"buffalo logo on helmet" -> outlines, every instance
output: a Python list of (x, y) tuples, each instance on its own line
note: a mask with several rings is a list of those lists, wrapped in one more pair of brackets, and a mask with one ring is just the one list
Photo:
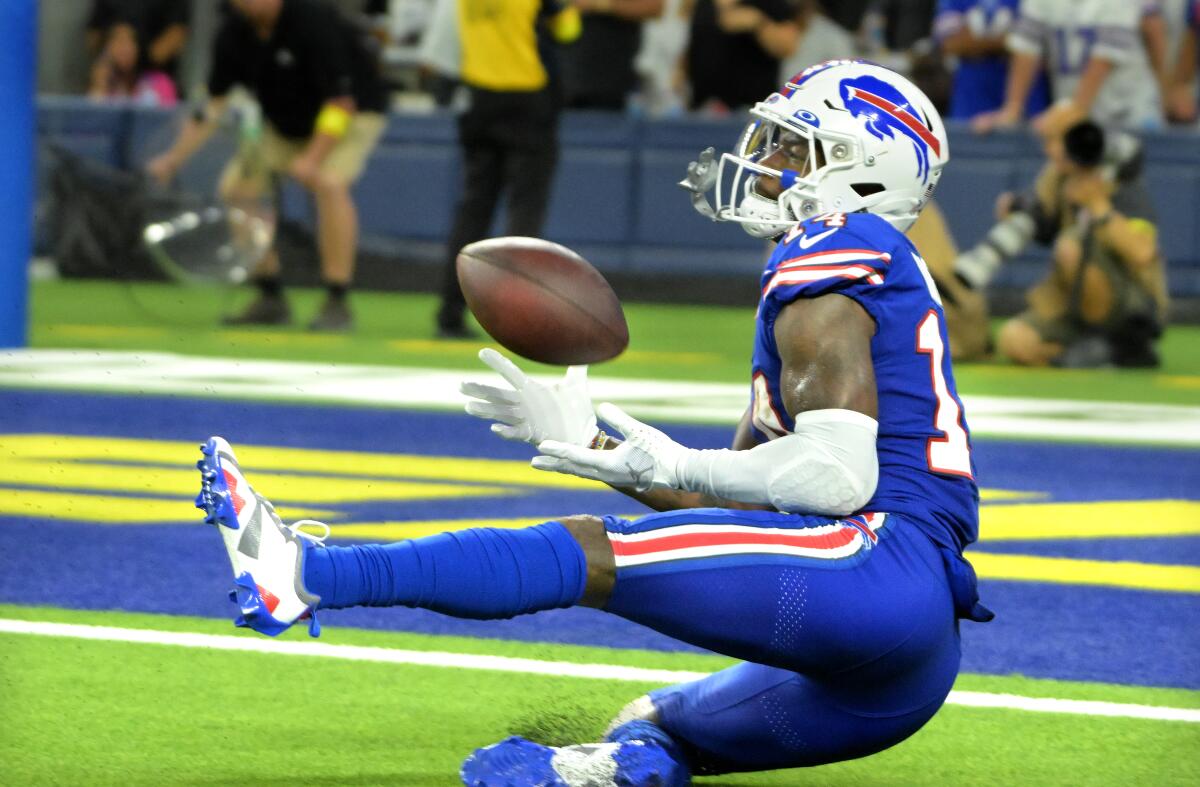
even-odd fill
[(868, 118), (866, 130), (879, 139), (895, 139), (895, 132), (901, 133), (912, 142), (918, 162), (918, 174), (926, 183), (930, 171), (929, 157), (930, 149), (936, 157), (941, 155), (941, 143), (917, 113), (912, 104), (896, 87), (875, 77), (865, 75), (843, 80), (838, 87), (845, 108), (855, 116)]

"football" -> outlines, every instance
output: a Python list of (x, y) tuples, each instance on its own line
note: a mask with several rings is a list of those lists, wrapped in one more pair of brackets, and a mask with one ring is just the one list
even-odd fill
[(614, 358), (628, 346), (629, 332), (621, 304), (608, 282), (591, 264), (565, 246), (532, 237), (499, 237), (464, 246), (457, 256), (457, 275), (469, 308), (485, 331), (503, 347), (527, 359), (557, 365), (590, 364)]

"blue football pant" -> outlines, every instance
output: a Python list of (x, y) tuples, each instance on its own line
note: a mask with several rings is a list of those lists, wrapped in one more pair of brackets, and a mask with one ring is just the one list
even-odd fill
[(610, 516), (604, 521), (617, 558), (617, 580), (606, 610), (674, 637), (748, 662), (696, 681), (652, 692), (661, 727), (685, 749), (697, 774), (818, 765), (863, 756), (885, 749), (909, 736), (933, 716), (946, 697), (958, 672), (960, 649), (954, 606), (941, 551), (913, 522), (899, 515), (866, 514), (844, 519), (716, 509), (656, 513), (630, 522)]

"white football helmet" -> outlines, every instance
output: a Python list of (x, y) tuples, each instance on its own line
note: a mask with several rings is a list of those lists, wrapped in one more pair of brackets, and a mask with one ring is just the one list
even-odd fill
[[(695, 209), (715, 220), (738, 222), (755, 237), (772, 237), (809, 218), (831, 212), (867, 212), (880, 215), (902, 232), (910, 226), (932, 194), (949, 155), (947, 136), (940, 116), (928, 98), (906, 78), (884, 67), (858, 60), (834, 60), (815, 65), (794, 76), (780, 92), (773, 93), (750, 110), (753, 118), (741, 136), (735, 152), (723, 154), (714, 174), (711, 149), (689, 168), (689, 175), (681, 184), (692, 192)], [(771, 168), (768, 161), (780, 149), (793, 151), (788, 157), (805, 162), (800, 170)], [(755, 186), (761, 176), (778, 178), (781, 191), (775, 199), (760, 193)], [(716, 205), (711, 207), (704, 193), (715, 186)]]

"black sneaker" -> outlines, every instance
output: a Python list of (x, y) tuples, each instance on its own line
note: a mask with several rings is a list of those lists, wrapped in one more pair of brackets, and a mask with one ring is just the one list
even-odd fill
[(285, 325), (291, 322), (290, 308), (285, 298), (278, 295), (260, 295), (250, 303), (242, 313), (222, 318), (222, 324), (230, 326), (249, 325)]
[(318, 313), (307, 326), (310, 331), (325, 332), (347, 332), (352, 330), (354, 326), (353, 315), (344, 299), (336, 298), (327, 298)]

